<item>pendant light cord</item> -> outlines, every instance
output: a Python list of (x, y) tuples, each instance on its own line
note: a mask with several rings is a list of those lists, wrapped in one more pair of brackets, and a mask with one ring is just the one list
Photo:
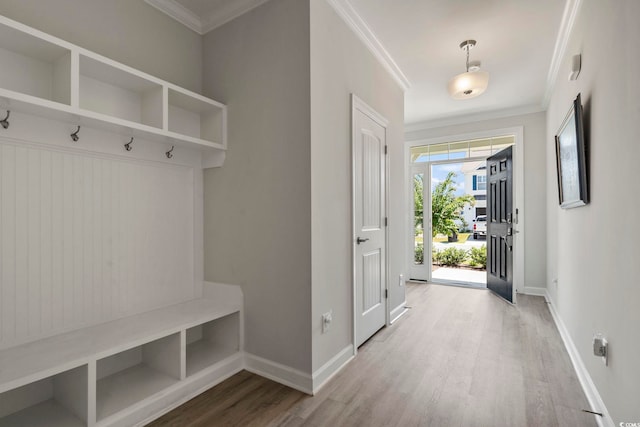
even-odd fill
[(470, 47), (468, 43), (465, 47), (466, 51), (466, 72), (469, 72), (469, 55)]

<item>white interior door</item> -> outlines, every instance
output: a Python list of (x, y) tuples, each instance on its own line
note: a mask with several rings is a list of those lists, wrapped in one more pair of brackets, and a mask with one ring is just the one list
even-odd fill
[(354, 310), (355, 314), (355, 335), (356, 347), (363, 343), (385, 325), (386, 321), (386, 185), (386, 121), (354, 96), (353, 115), (353, 126), (354, 234), (353, 239), (355, 264), (354, 268), (355, 274)]

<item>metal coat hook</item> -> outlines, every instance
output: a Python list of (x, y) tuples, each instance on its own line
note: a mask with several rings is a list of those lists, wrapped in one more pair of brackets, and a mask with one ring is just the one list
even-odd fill
[(170, 150), (166, 152), (166, 154), (167, 158), (171, 159), (173, 156), (172, 151), (173, 153), (174, 147), (173, 145)]
[(78, 126), (76, 131), (71, 134), (70, 136), (73, 141), (76, 142), (79, 140), (79, 136), (78, 134), (81, 128), (82, 127)]
[(131, 137), (131, 139), (128, 143), (124, 144), (126, 151), (131, 151), (132, 149), (131, 143), (132, 144), (134, 140), (134, 137)]
[(10, 110), (7, 110), (7, 114), (5, 118), (2, 120), (0, 120), (0, 123), (4, 129), (6, 129), (8, 128), (10, 123), (9, 122), (8, 120), (10, 116)]

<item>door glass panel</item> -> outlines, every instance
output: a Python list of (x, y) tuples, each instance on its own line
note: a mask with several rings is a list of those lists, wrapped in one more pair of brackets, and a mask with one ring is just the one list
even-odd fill
[(515, 144), (515, 136), (504, 136), (506, 137), (493, 138), (492, 141), (491, 147), (492, 155), (506, 148)]
[(421, 163), (429, 161), (429, 146), (427, 145), (425, 146), (411, 147), (411, 163)]
[(449, 147), (449, 159), (463, 159), (468, 157), (469, 146), (467, 141), (463, 142), (451, 143)]
[(469, 141), (469, 145), (470, 157), (489, 157), (492, 153), (491, 149), (490, 140), (484, 139), (480, 140)]
[(414, 264), (419, 265), (424, 265), (424, 173), (414, 173), (413, 178), (414, 219)]
[(433, 162), (438, 161), (448, 160), (449, 156), (449, 146), (448, 142), (443, 144), (439, 144), (431, 145), (429, 151), (429, 161)]
[(414, 173), (413, 176), (413, 244), (414, 251), (413, 262), (417, 265), (424, 265), (424, 173)]

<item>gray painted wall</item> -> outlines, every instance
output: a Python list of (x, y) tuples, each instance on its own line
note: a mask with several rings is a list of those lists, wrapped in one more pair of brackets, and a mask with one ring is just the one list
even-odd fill
[(413, 141), (427, 139), (520, 126), (524, 128), (524, 184), (525, 244), (525, 286), (532, 287), (545, 287), (546, 281), (545, 273), (546, 269), (545, 242), (546, 217), (545, 208), (547, 202), (546, 191), (546, 166), (545, 161), (546, 127), (545, 112), (487, 120), (457, 125), (453, 125), (410, 132), (406, 133), (405, 137), (407, 141)]
[[(548, 289), (552, 299), (572, 338), (584, 363), (615, 423), (640, 421), (640, 365), (638, 361), (640, 353), (640, 308), (640, 265), (638, 261), (640, 234), (637, 227), (640, 204), (636, 190), (639, 174), (640, 145), (637, 138), (640, 133), (640, 82), (637, 71), (640, 67), (640, 27), (637, 23), (640, 12), (640, 2), (633, 0), (610, 2), (584, 0), (559, 75), (547, 114), (547, 237)], [(585, 207), (568, 210), (559, 209), (558, 202), (554, 136), (578, 92), (582, 94), (588, 133), (590, 185), (591, 203)], [(608, 367), (592, 354), (591, 339), (599, 331), (609, 339), (611, 356)], [(582, 71), (576, 82), (567, 81), (571, 55), (582, 53)]]
[[(390, 149), (389, 233), (390, 239), (388, 243), (390, 304), (392, 309), (404, 302), (404, 287), (398, 287), (398, 276), (403, 270), (404, 231), (403, 210), (404, 203), (402, 150), (403, 146), (404, 96), (402, 90), (362, 43), (324, 0), (311, 0), (311, 158), (312, 218), (312, 272), (313, 294), (312, 332), (313, 340), (313, 370), (315, 371), (352, 342), (352, 289), (351, 148), (351, 109), (350, 94), (354, 93), (390, 121), (387, 131), (387, 143)], [(321, 334), (321, 314), (333, 309), (333, 322), (327, 334)]]
[(272, 0), (208, 34), (204, 41), (204, 94), (228, 104), (228, 130), (229, 148), (224, 167), (205, 171), (205, 279), (211, 281), (241, 285), (245, 296), (245, 348), (249, 353), (310, 373), (311, 369), (311, 210), (309, 44), (309, 2), (297, 0)]
[(197, 92), (202, 89), (202, 37), (141, 0), (0, 0), (0, 14), (17, 21), (167, 81)]

